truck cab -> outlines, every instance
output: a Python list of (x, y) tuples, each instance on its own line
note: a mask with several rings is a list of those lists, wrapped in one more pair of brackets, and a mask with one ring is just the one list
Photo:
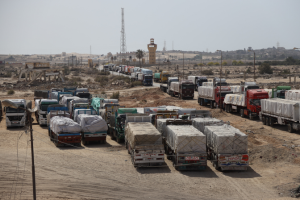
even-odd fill
[(25, 112), (27, 111), (23, 110), (27, 108), (26, 101), (25, 99), (12, 99), (10, 101), (18, 105), (20, 107), (16, 109), (15, 108), (7, 107), (4, 108), (6, 115), (6, 126), (9, 127), (21, 127), (25, 126), (26, 122), (27, 113)]
[(168, 79), (170, 76), (169, 72), (165, 71), (162, 71), (162, 73), (160, 73), (160, 81), (161, 83), (165, 83), (169, 80)]
[(251, 118), (255, 116), (258, 116), (260, 111), (261, 111), (261, 99), (268, 99), (268, 93), (262, 89), (249, 89), (251, 90), (247, 90), (246, 97), (247, 110), (246, 108), (244, 111), (244, 115), (250, 116), (250, 112), (251, 114)]
[(178, 98), (182, 99), (186, 98), (190, 98), (193, 99), (194, 97), (194, 90), (195, 86), (192, 81), (186, 80), (182, 80), (181, 82), (180, 80), (179, 89), (179, 94)]
[(272, 89), (272, 98), (280, 98), (285, 99), (285, 93), (287, 90), (291, 90), (291, 86), (277, 86), (277, 87), (276, 89)]
[(153, 76), (149, 74), (144, 74), (143, 85), (146, 86), (153, 86)]
[[(230, 94), (234, 93), (232, 92), (230, 87), (228, 86), (221, 86), (221, 105), (223, 105), (224, 97), (225, 99), (226, 94)], [(215, 92), (214, 96), (215, 94), (215, 101), (218, 106), (220, 102), (220, 86), (217, 86), (215, 89), (214, 94)]]
[(58, 104), (58, 102), (57, 100), (47, 99), (37, 99), (39, 100), (35, 100), (35, 106), (37, 109), (37, 111), (35, 113), (36, 121), (41, 125), (47, 125), (47, 110), (49, 106), (49, 105)]
[(154, 76), (154, 82), (159, 82), (160, 80), (161, 73), (155, 73)]

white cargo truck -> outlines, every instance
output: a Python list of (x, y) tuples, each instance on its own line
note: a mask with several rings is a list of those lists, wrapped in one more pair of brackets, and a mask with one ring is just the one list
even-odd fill
[(287, 131), (291, 133), (297, 130), (300, 130), (300, 110), (299, 105), (300, 107), (300, 102), (295, 100), (291, 100), (278, 98), (275, 98), (271, 99), (262, 99), (261, 102), (261, 111), (259, 115), (264, 125), (272, 126), (276, 123), (280, 125), (286, 125), (287, 127)]
[(26, 125), (27, 119), (27, 114), (25, 110), (29, 108), (30, 109), (32, 108), (32, 104), (31, 101), (23, 99), (11, 99), (8, 101), (10, 101), (19, 106), (17, 109), (9, 107), (5, 107), (4, 110), (6, 114), (6, 126), (9, 127), (22, 127)]
[(164, 147), (162, 143), (162, 136), (154, 126), (149, 122), (128, 122), (125, 129), (125, 145), (128, 150), (128, 152), (131, 156), (131, 161), (135, 167), (157, 167), (166, 166), (164, 159)]
[(35, 113), (36, 121), (41, 125), (47, 125), (47, 110), (49, 105), (58, 104), (58, 101), (55, 99), (36, 99), (35, 102), (36, 111)]
[(215, 169), (223, 171), (226, 170), (247, 170), (249, 165), (248, 144), (248, 140), (247, 135), (243, 133), (239, 130), (229, 125), (225, 124), (221, 126), (205, 126), (204, 131), (205, 136), (206, 134), (207, 142), (207, 156), (212, 162)]

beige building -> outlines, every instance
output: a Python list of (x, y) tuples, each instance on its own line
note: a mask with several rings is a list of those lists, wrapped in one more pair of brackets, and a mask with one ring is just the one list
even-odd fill
[(154, 43), (154, 39), (152, 37), (150, 40), (150, 44), (146, 45), (148, 46), (149, 56), (149, 64), (156, 64), (156, 54), (157, 44)]

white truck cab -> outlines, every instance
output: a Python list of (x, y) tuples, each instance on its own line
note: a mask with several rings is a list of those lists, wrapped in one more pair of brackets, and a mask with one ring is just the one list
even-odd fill
[[(20, 108), (17, 109), (9, 107), (5, 107), (6, 119), (6, 126), (9, 127), (21, 127), (25, 126), (26, 122), (26, 117), (27, 117), (25, 109), (27, 108), (26, 100), (24, 99), (12, 99), (8, 101), (10, 101), (18, 105)], [(24, 109), (21, 109), (22, 108)]]
[(35, 107), (37, 108), (37, 112), (36, 110), (35, 114), (37, 122), (41, 125), (47, 125), (47, 112), (48, 106), (54, 104), (58, 104), (58, 101), (54, 99), (39, 99), (35, 100)]

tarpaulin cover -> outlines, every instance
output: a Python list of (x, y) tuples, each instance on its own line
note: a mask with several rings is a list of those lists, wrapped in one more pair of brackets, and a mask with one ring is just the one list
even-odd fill
[(80, 114), (96, 115), (98, 115), (96, 110), (88, 109), (76, 109), (74, 112), (74, 121), (77, 121), (77, 116)]
[(162, 143), (162, 138), (160, 133), (159, 132), (151, 123), (147, 122), (130, 122), (126, 124), (125, 133), (125, 137), (131, 147), (131, 148), (136, 149), (136, 148), (143, 149), (156, 150), (160, 150), (164, 149), (164, 147)]
[(89, 102), (88, 98), (80, 98), (72, 100), (69, 102), (69, 103), (68, 107), (70, 114), (72, 110), (72, 106), (76, 103), (89, 103)]
[(157, 130), (161, 133), (163, 137), (166, 137), (166, 121), (169, 120), (173, 120), (171, 121), (177, 120), (181, 120), (179, 119), (168, 118), (164, 118), (162, 119), (157, 119), (156, 122)]
[(289, 90), (285, 92), (285, 99), (292, 100), (300, 100), (300, 90)]
[(213, 87), (203, 86), (199, 86), (198, 89), (198, 95), (203, 98), (208, 98), (213, 99), (214, 97), (214, 89)]
[(133, 115), (127, 114), (126, 117), (126, 124), (130, 122), (150, 122), (151, 124), (151, 117), (149, 115), (147, 116), (143, 114), (139, 115)]
[(240, 85), (232, 85), (234, 86), (229, 86), (232, 92), (235, 93), (240, 93)]
[(155, 73), (154, 76), (154, 78), (160, 79), (160, 73)]
[(175, 152), (175, 153), (179, 153), (196, 152), (206, 153), (206, 136), (201, 132), (192, 126), (190, 125), (170, 125), (166, 127), (166, 141)]
[(179, 82), (171, 82), (170, 89), (171, 91), (175, 92), (179, 92)]
[(209, 87), (213, 87), (213, 82), (203, 82), (202, 85), (203, 86)]
[(72, 119), (66, 117), (58, 116), (54, 116), (56, 117), (52, 117), (50, 121), (50, 128), (53, 132), (58, 134), (59, 133), (77, 133), (81, 132), (81, 127), (78, 123), (73, 121)]
[(58, 92), (51, 92), (49, 96), (50, 99), (56, 99), (57, 101), (58, 96)]
[(266, 113), (282, 117), (288, 118), (294, 121), (298, 121), (300, 120), (299, 113), (300, 110), (299, 107), (300, 102), (298, 101), (284, 99), (278, 98), (275, 98), (271, 99), (262, 99), (261, 102), (261, 109), (262, 113)]
[(141, 81), (143, 80), (144, 74), (140, 73), (139, 75), (138, 73), (138, 80)]
[(136, 78), (136, 73), (131, 73), (131, 78)]
[(245, 101), (244, 94), (226, 94), (225, 99), (224, 97), (224, 102), (225, 104), (229, 104), (241, 106), (245, 106)]
[(69, 100), (79, 99), (79, 97), (75, 96), (70, 97), (64, 96), (63, 96), (60, 102), (61, 105), (65, 105), (65, 107), (68, 107), (67, 102), (68, 104), (68, 100), (71, 101)]
[[(51, 118), (49, 117), (54, 117), (53, 114), (52, 112), (51, 114), (51, 111), (47, 113), (47, 126), (51, 125), (50, 124), (50, 120)], [(66, 110), (63, 115), (57, 115), (59, 116), (63, 116), (67, 118), (70, 118), (70, 115)], [(54, 111), (57, 113), (59, 113), (59, 110)], [(65, 108), (64, 106), (63, 108)]]
[(225, 123), (223, 121), (215, 118), (195, 118), (191, 120), (193, 121), (192, 122), (193, 126), (201, 132), (204, 133), (205, 126), (221, 126)]
[(77, 122), (81, 127), (83, 132), (88, 132), (92, 133), (99, 132), (107, 131), (108, 129), (107, 123), (106, 122), (101, 116), (97, 115), (91, 115), (83, 114), (79, 114), (77, 118)]
[(204, 132), (207, 138), (207, 146), (211, 148), (214, 152), (218, 154), (221, 153), (238, 154), (242, 154), (247, 153), (248, 148), (248, 144), (247, 135), (243, 133), (239, 130), (229, 125), (225, 124), (221, 126), (206, 126)]
[(182, 109), (182, 107), (172, 106), (166, 106), (167, 111), (176, 111), (180, 109)]
[(92, 98), (91, 106), (95, 109), (93, 110), (97, 110), (101, 108), (101, 101), (103, 101), (103, 98), (99, 98), (95, 97), (97, 98)]

